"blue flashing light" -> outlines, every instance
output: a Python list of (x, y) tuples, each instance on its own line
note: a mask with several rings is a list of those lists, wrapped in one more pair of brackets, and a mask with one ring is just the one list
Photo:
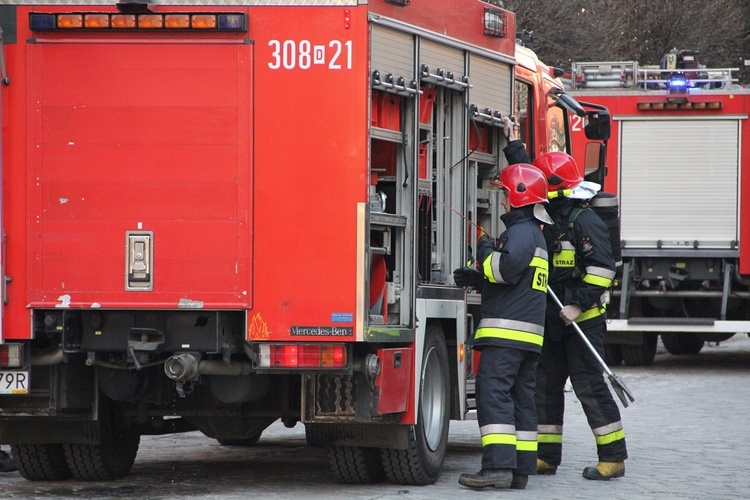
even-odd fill
[(235, 13), (233, 14), (222, 14), (218, 15), (217, 25), (219, 30), (242, 30), (246, 29), (245, 15), (241, 13)]
[(31, 13), (29, 20), (31, 30), (52, 30), (56, 29), (56, 16), (52, 14)]
[(682, 76), (674, 76), (670, 78), (668, 83), (670, 92), (674, 92), (685, 91), (688, 85), (686, 77)]

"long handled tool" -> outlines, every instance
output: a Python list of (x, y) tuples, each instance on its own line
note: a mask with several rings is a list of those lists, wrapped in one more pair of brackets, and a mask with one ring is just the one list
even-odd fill
[[(621, 379), (609, 369), (606, 363), (592, 345), (579, 326), (576, 322), (572, 322), (572, 325), (583, 341), (587, 346), (607, 375), (615, 392), (625, 408), (629, 406), (628, 399), (632, 402), (636, 401), (632, 393)], [(548, 286), (547, 291), (561, 310), (564, 306), (552, 289)]]

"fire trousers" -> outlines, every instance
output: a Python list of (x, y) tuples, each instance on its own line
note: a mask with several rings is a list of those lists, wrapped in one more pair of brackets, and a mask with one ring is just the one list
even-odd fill
[[(596, 441), (599, 462), (623, 462), (627, 457), (626, 443), (619, 410), (603, 377), (601, 366), (580, 337), (578, 333), (561, 321), (550, 321), (548, 314), (544, 343), (537, 368), (536, 404), (538, 419), (538, 457), (551, 465), (560, 465), (562, 454), (564, 403), (564, 387), (568, 377), (581, 404)], [(586, 336), (602, 358), (606, 323), (595, 320), (595, 324), (581, 327)]]
[(539, 356), (537, 352), (506, 347), (482, 346), (476, 385), (476, 396), (478, 419), (483, 446), (482, 469), (515, 469), (517, 474), (536, 475), (537, 434), (536, 411), (534, 405), (535, 377), (537, 363)]

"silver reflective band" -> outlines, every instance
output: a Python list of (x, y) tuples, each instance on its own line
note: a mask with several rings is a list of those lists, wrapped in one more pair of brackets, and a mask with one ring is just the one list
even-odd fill
[(501, 273), (499, 269), (501, 254), (497, 252), (493, 252), (491, 256), (490, 265), (490, 270), (492, 274), (493, 279), (498, 283), (507, 284), (507, 283), (503, 278)]
[(480, 427), (480, 434), (483, 436), (490, 434), (516, 434), (515, 426), (508, 424), (490, 424)]
[(563, 426), (559, 425), (538, 425), (538, 434), (563, 434)]
[(602, 436), (607, 435), (613, 432), (623, 430), (623, 426), (621, 421), (619, 421), (614, 423), (592, 429), (595, 436)]
[(480, 321), (478, 328), (497, 328), (508, 329), (543, 335), (545, 326), (527, 322), (513, 320), (492, 318), (487, 318)]
[(595, 207), (618, 207), (618, 200), (615, 196), (610, 198), (595, 198), (591, 200), (590, 204)]
[(586, 273), (612, 280), (616, 276), (616, 271), (596, 266), (586, 266)]
[(530, 441), (536, 441), (538, 433), (535, 431), (516, 431), (516, 434), (517, 440)]

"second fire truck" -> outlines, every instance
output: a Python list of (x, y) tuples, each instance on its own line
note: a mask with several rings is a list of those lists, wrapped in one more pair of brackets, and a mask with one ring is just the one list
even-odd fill
[[(732, 68), (708, 69), (699, 65), (695, 51), (675, 50), (666, 55), (659, 66), (641, 66), (635, 61), (574, 63), (571, 94), (577, 99), (606, 106), (612, 114), (612, 136), (607, 146), (606, 163), (609, 169), (605, 190), (619, 195), (623, 262), (622, 274), (607, 313), (609, 317), (607, 359), (616, 364), (648, 365), (653, 361), (659, 334), (667, 351), (673, 354), (697, 354), (706, 342), (720, 342), (739, 332), (750, 332), (750, 147), (750, 91), (737, 85)], [(584, 152), (587, 142), (579, 124), (573, 119), (575, 152)]]

